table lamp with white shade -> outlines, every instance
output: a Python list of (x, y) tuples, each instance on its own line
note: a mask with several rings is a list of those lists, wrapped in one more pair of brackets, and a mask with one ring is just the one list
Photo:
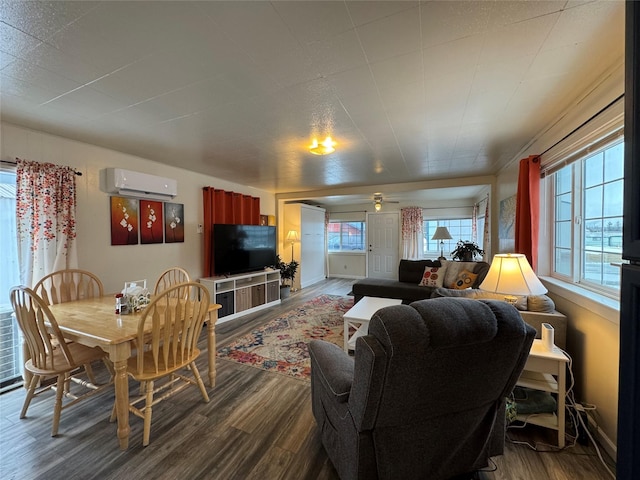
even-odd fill
[(523, 254), (508, 253), (494, 255), (490, 268), (485, 278), (479, 287), (482, 290), (505, 295), (504, 301), (513, 304), (516, 302), (516, 296), (541, 295), (547, 293), (546, 287), (542, 284), (533, 271), (525, 255)]
[(453, 239), (448, 231), (447, 227), (439, 226), (434, 233), (431, 240), (440, 240), (441, 254), (438, 260), (442, 260), (446, 259), (443, 254), (444, 246), (444, 239), (448, 240)]

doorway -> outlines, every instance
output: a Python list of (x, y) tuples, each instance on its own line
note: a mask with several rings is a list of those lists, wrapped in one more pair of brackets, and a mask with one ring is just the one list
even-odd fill
[(369, 213), (367, 217), (368, 239), (368, 248), (367, 277), (383, 279), (398, 279), (399, 250), (399, 216), (398, 212), (392, 212), (390, 213)]

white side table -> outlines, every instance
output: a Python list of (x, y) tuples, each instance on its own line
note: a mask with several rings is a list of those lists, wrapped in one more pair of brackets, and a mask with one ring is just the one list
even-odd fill
[(563, 448), (565, 444), (565, 407), (566, 385), (566, 369), (569, 359), (555, 344), (552, 351), (546, 350), (543, 345), (541, 340), (535, 339), (532, 345), (529, 356), (522, 373), (517, 383), (520, 386), (557, 394), (557, 413), (547, 413), (527, 415), (518, 415), (517, 420), (551, 429), (558, 430), (558, 447)]
[[(344, 315), (344, 352), (355, 349), (355, 344), (357, 337), (368, 334), (368, 326), (371, 318), (375, 312), (382, 308), (389, 306), (398, 305), (403, 302), (399, 299), (395, 299), (372, 297), (365, 296), (349, 310)], [(349, 337), (349, 330), (351, 326), (357, 330)]]

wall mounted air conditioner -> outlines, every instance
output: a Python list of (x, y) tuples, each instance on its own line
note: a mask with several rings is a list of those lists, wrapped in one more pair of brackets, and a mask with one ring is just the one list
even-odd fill
[(177, 180), (136, 172), (118, 168), (107, 168), (105, 171), (106, 189), (107, 193), (118, 194), (124, 196), (136, 197), (160, 200), (172, 200), (177, 194)]

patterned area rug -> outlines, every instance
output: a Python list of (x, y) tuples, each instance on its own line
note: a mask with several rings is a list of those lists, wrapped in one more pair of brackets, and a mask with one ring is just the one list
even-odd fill
[(353, 306), (353, 298), (330, 295), (321, 295), (293, 310), (288, 311), (281, 316), (217, 351), (217, 356), (266, 370), (283, 374), (308, 381), (310, 377), (310, 362), (308, 344), (311, 339), (322, 339), (343, 346), (343, 314)]

